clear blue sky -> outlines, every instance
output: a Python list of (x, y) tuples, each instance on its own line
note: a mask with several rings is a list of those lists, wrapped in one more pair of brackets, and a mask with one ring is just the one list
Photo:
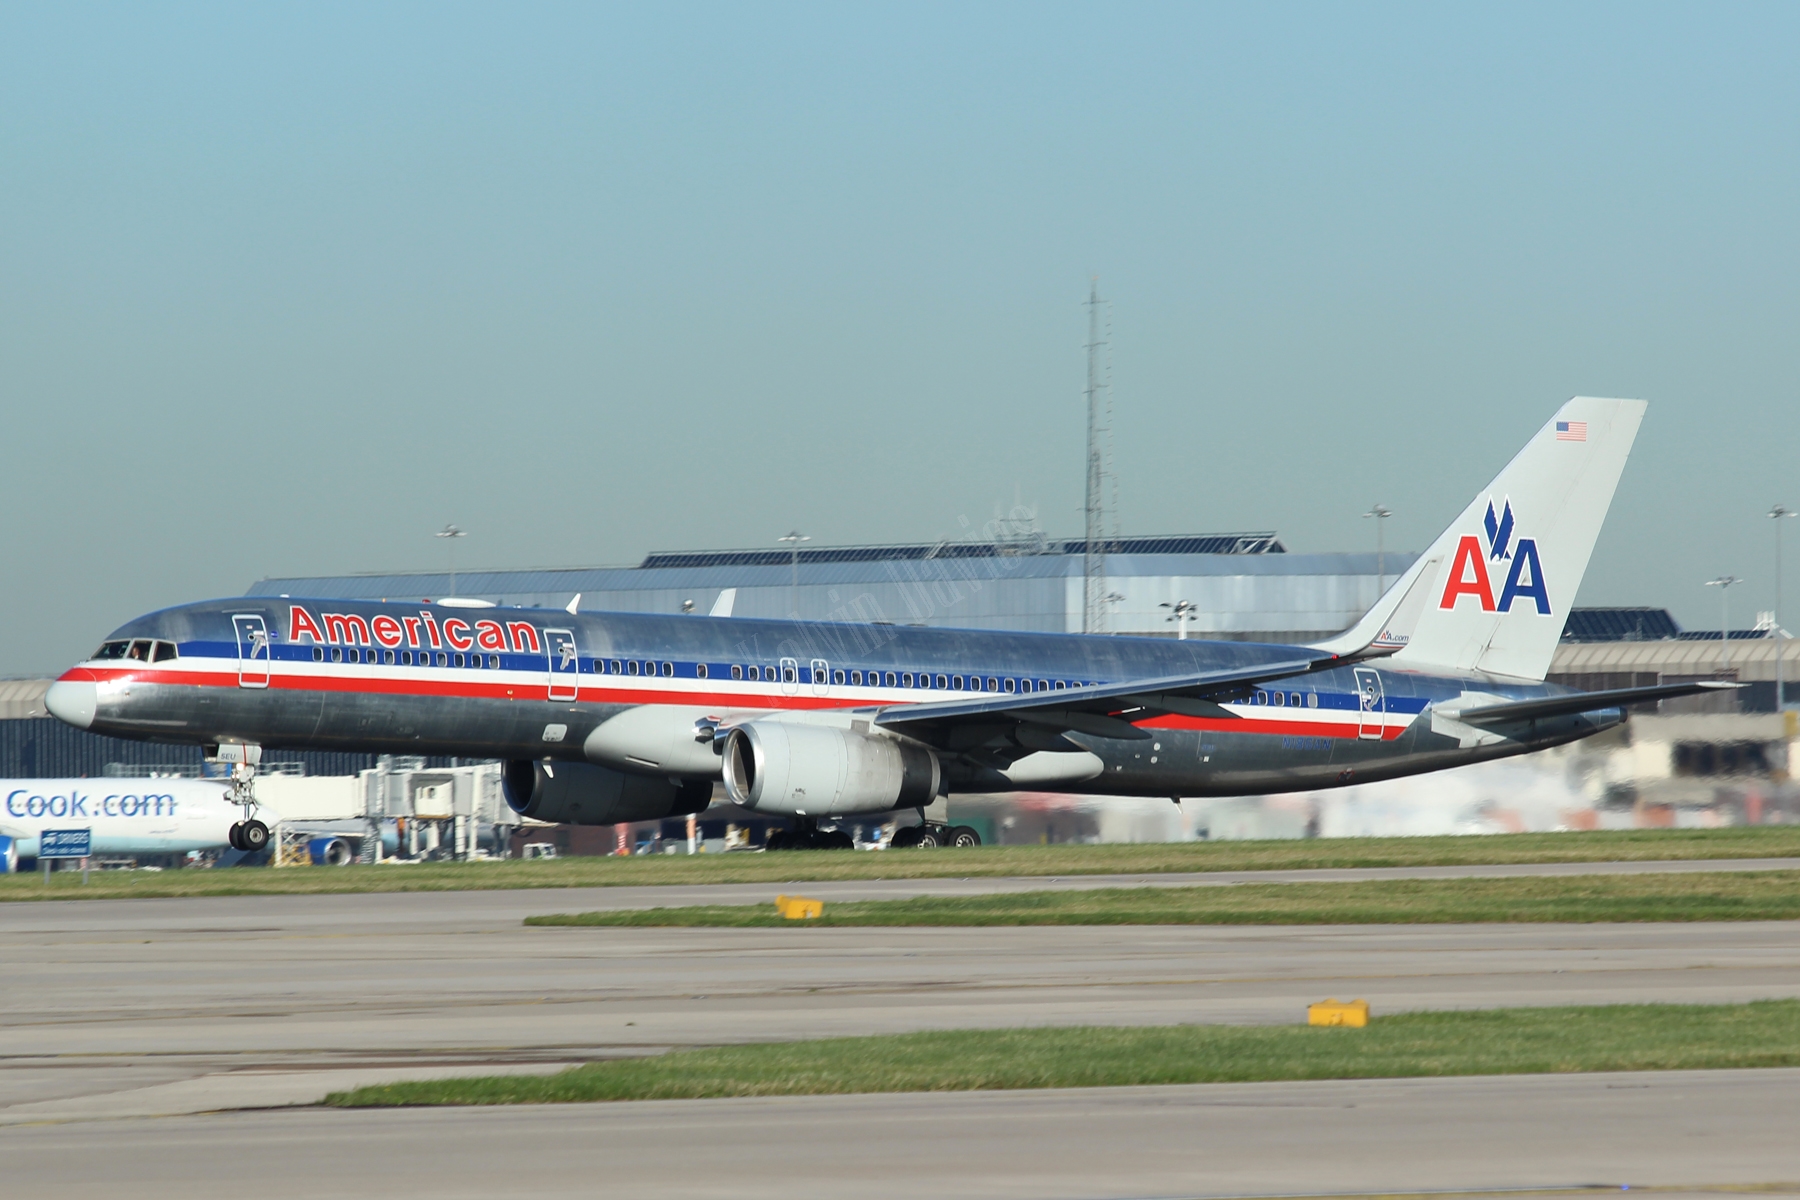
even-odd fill
[(1652, 408), (1580, 600), (1668, 605), (1690, 626), (1716, 620), (1715, 574), (1737, 573), (1740, 621), (1773, 601), (1771, 502), (1800, 506), (1797, 258), (1800, 11), (1791, 6), (1280, 6), (77, 5), (58, 2), (0, 9), (0, 401), (4, 414), (0, 675), (57, 670), (139, 611), (241, 590), (260, 575), (443, 566), (442, 524), (463, 525), (463, 566), (630, 562), (651, 548), (764, 545), (796, 525), (822, 543), (939, 538), (1023, 496), (1053, 533), (1080, 529), (1084, 296), (1092, 273), (1111, 300), (1122, 525), (1127, 534), (1276, 527), (1294, 550), (1372, 547), (1370, 503), (1391, 506), (1390, 545), (1421, 547), (1566, 396), (1643, 396)]

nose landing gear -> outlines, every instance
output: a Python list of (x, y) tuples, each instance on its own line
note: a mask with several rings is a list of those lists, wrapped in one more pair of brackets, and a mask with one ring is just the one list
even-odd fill
[(250, 853), (260, 852), (268, 846), (271, 835), (268, 825), (256, 818), (257, 802), (254, 793), (254, 782), (262, 748), (256, 744), (222, 744), (216, 748), (216, 759), (232, 764), (229, 786), (223, 798), (244, 809), (245, 820), (232, 824), (228, 831), (228, 843), (235, 849)]

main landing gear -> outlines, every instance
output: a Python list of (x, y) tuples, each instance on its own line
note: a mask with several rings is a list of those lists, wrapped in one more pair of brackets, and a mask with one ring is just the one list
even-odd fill
[(765, 840), (765, 849), (770, 851), (807, 849), (850, 850), (855, 848), (854, 840), (849, 833), (839, 830), (821, 831), (815, 818), (795, 817), (789, 829), (771, 831)]
[(975, 847), (982, 844), (978, 831), (968, 826), (949, 826), (931, 823), (921, 825), (902, 827), (896, 831), (890, 843), (891, 848), (933, 848), (945, 846), (961, 848)]
[(946, 846), (961, 848), (977, 847), (982, 844), (978, 832), (969, 826), (952, 826), (926, 821), (923, 809), (919, 813), (921, 821), (920, 825), (898, 828), (890, 841), (890, 848), (917, 848), (922, 849)]
[(228, 841), (232, 848), (249, 853), (257, 853), (267, 848), (272, 834), (268, 825), (256, 818), (257, 803), (253, 792), (257, 766), (260, 762), (260, 746), (252, 744), (221, 744), (217, 749), (216, 759), (233, 765), (229, 785), (224, 797), (227, 801), (244, 808), (245, 820), (232, 824), (228, 831)]

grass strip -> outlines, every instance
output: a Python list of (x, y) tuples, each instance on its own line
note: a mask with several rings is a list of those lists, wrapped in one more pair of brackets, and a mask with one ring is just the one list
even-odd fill
[(780, 917), (771, 904), (614, 910), (526, 917), (531, 926), (708, 927), (1319, 924), (1728, 921), (1800, 919), (1800, 871), (1752, 872), (1429, 880), (1383, 880), (1346, 883), (1284, 883), (1219, 886), (1116, 888), (826, 903), (822, 917), (797, 922)]
[(1800, 857), (1800, 825), (1702, 830), (1633, 830), (1470, 836), (1324, 839), (1184, 843), (981, 847), (967, 850), (908, 850), (873, 853), (798, 851), (776, 853), (650, 856), (329, 868), (194, 870), (95, 873), (85, 888), (73, 873), (58, 873), (47, 887), (39, 874), (0, 875), (0, 901), (438, 891), (961, 877), (1039, 876), (1524, 863)]
[(1374, 1018), (1366, 1029), (1266, 1026), (1080, 1027), (950, 1031), (710, 1048), (588, 1064), (548, 1076), (503, 1076), (396, 1083), (330, 1094), (324, 1103), (336, 1106), (471, 1105), (890, 1092), (990, 1090), (1292, 1080), (1800, 1066), (1800, 1001), (1782, 1000), (1736, 1005), (1634, 1005), (1414, 1013)]

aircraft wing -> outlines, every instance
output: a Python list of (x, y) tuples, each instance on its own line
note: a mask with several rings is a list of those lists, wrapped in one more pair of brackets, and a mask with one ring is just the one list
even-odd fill
[[(1020, 695), (986, 696), (967, 700), (890, 707), (877, 714), (876, 723), (933, 745), (959, 750), (972, 748), (1024, 725), (1041, 732), (1038, 739), (1059, 737), (1061, 732), (1079, 732), (1101, 737), (1140, 740), (1152, 736), (1132, 722), (1169, 713), (1197, 716), (1231, 717), (1218, 702), (1247, 694), (1257, 684), (1343, 665), (1344, 659), (1336, 655), (1316, 653), (1304, 657), (1215, 671)], [(1048, 749), (1050, 745), (1035, 745), (1029, 737), (1023, 744), (1029, 748)], [(1072, 743), (1058, 748), (1077, 749)]]
[(1533, 699), (1477, 707), (1452, 713), (1456, 720), (1471, 724), (1486, 725), (1530, 720), (1613, 708), (1711, 691), (1737, 689), (1741, 684), (1716, 681), (1700, 681), (1610, 690)]

